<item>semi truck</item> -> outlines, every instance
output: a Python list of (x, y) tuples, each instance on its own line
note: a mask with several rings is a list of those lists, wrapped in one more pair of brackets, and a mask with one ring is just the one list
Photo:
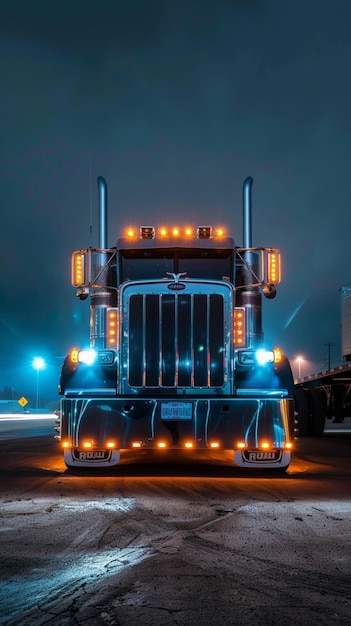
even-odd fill
[(343, 422), (345, 417), (351, 417), (351, 283), (340, 288), (341, 346), (341, 360), (346, 363), (330, 368), (330, 360), (327, 368), (314, 374), (295, 379), (295, 394), (298, 429), (299, 436), (306, 436), (311, 435), (318, 436), (322, 435), (325, 427), (326, 419), (330, 419), (334, 422)]
[(72, 284), (79, 299), (90, 302), (90, 345), (73, 348), (64, 360), (59, 384), (60, 410), (56, 436), (62, 447), (67, 468), (109, 468), (117, 464), (122, 450), (183, 450), (232, 451), (234, 465), (249, 469), (286, 470), (290, 463), (294, 441), (294, 381), (289, 361), (279, 348), (266, 344), (263, 330), (262, 297), (272, 300), (281, 281), (281, 255), (277, 248), (252, 246), (252, 177), (246, 178), (243, 185), (243, 240), (238, 246), (223, 228), (210, 225), (146, 225), (128, 229), (113, 247), (108, 247), (107, 206), (107, 183), (100, 175), (97, 180), (99, 212), (99, 247), (76, 250), (72, 256)]

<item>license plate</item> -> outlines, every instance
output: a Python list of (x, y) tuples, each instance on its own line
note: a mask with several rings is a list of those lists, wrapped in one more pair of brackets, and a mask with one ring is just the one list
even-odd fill
[(192, 403), (180, 402), (168, 402), (166, 403), (161, 403), (161, 420), (192, 420)]

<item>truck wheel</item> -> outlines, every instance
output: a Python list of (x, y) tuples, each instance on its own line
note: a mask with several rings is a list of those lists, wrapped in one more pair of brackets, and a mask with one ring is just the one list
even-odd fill
[(327, 409), (326, 404), (326, 399), (325, 395), (322, 390), (315, 389), (311, 389), (306, 392), (307, 393), (307, 397), (309, 409), (309, 423), (307, 433), (307, 435), (314, 436), (320, 436), (323, 434), (325, 426), (326, 414)]
[(298, 423), (298, 436), (303, 437), (307, 435), (309, 427), (309, 409), (308, 402), (305, 390), (300, 388), (296, 388), (294, 392), (295, 398), (295, 410), (298, 415), (297, 417)]

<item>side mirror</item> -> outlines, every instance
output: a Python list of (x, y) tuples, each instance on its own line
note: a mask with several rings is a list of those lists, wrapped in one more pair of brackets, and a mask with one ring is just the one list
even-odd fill
[(77, 290), (76, 295), (82, 301), (87, 299), (89, 295), (89, 289), (84, 287)]
[(273, 285), (269, 284), (264, 284), (263, 287), (263, 292), (264, 296), (268, 299), (274, 299), (276, 296), (276, 289)]

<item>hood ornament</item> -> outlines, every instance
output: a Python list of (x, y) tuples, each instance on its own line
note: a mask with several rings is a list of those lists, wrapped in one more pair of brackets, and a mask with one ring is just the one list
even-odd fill
[(168, 276), (172, 277), (174, 282), (170, 282), (168, 285), (168, 289), (175, 291), (185, 290), (186, 286), (184, 283), (180, 282), (180, 278), (186, 276), (187, 272), (176, 273), (166, 272), (167, 276)]

